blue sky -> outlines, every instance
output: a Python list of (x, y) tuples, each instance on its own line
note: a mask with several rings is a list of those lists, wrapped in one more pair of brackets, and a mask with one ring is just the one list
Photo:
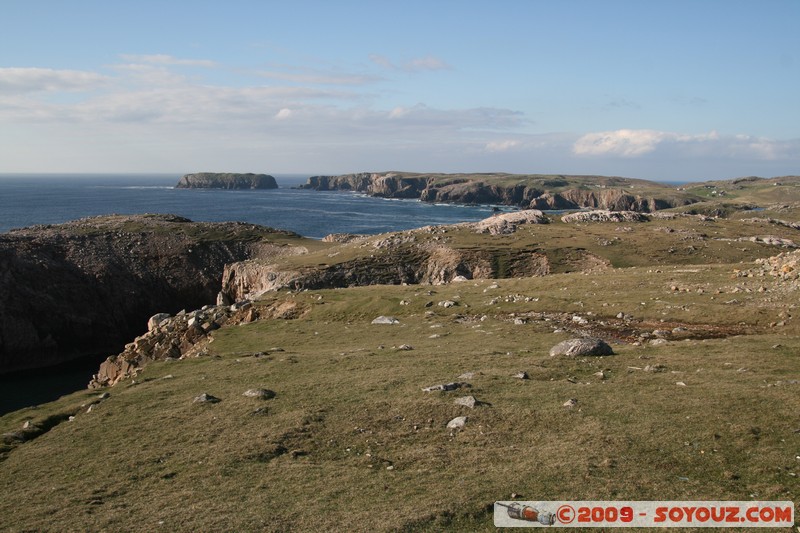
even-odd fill
[(3, 0), (0, 39), (0, 172), (139, 172), (242, 171), (282, 173), (337, 173), (375, 170), (587, 173), (679, 180), (800, 174), (800, 2), (795, 0), (593, 1), (336, 1), (146, 1), (127, 2)]

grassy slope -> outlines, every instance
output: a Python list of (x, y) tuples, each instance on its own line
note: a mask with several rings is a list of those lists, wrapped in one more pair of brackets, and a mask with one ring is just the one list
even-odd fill
[[(761, 278), (732, 279), (729, 265), (686, 269), (625, 269), (599, 274), (562, 274), (541, 278), (501, 281), (495, 290), (487, 280), (436, 287), (432, 296), (423, 287), (371, 287), (280, 296), (298, 299), (311, 310), (303, 319), (265, 322), (218, 331), (212, 357), (151, 365), (134, 384), (112, 387), (110, 399), (11, 452), (0, 467), (2, 527), (9, 530), (255, 530), (492, 530), (489, 504), (517, 493), (529, 499), (796, 499), (798, 397), (795, 385), (775, 383), (797, 377), (799, 370), (797, 328), (766, 329), (793, 296), (775, 294), (769, 307), (752, 293), (737, 294), (739, 303), (725, 304), (734, 285), (753, 290), (767, 282)], [(553, 323), (538, 321), (514, 326), (509, 314), (551, 310), (588, 313), (610, 320), (619, 310), (650, 321), (748, 323), (760, 334), (742, 337), (674, 342), (661, 347), (616, 345), (617, 355), (603, 358), (550, 359), (548, 349), (569, 334), (553, 332)], [(2, 432), (91, 400), (97, 393), (79, 392), (48, 405), (12, 413), (0, 419)], [(478, 372), (468, 393), (490, 404), (470, 410), (451, 403), (463, 392), (422, 393), (422, 387), (453, 380), (466, 371)], [(277, 398), (262, 402), (241, 396), (245, 389), (260, 386), (276, 390)], [(492, 298), (518, 294), (539, 298), (539, 302), (488, 304)], [(379, 314), (400, 317), (400, 326), (371, 326), (369, 321)], [(216, 405), (192, 404), (192, 398), (204, 390), (224, 400)], [(444, 427), (451, 417), (469, 415), (466, 429), (454, 433)], [(670, 291), (672, 284), (722, 290), (724, 294)], [(462, 304), (449, 309), (424, 304), (450, 298)], [(649, 373), (631, 368), (665, 364), (667, 372)], [(526, 369), (533, 379), (524, 382), (509, 376)], [(561, 407), (568, 398), (578, 398), (578, 409)], [(404, 343), (415, 347), (410, 352), (393, 349)], [(593, 374), (605, 369), (605, 381)]]
[[(644, 223), (567, 224), (554, 217), (552, 224), (524, 226), (513, 235), (489, 237), (462, 227), (452, 227), (439, 233), (415, 232), (415, 242), (399, 244), (410, 249), (421, 244), (444, 245), (458, 249), (491, 248), (500, 259), (506, 251), (537, 250), (547, 254), (555, 272), (562, 272), (571, 268), (564, 256), (570, 251), (583, 250), (607, 260), (615, 267), (680, 264), (731, 263), (765, 257), (778, 253), (775, 248), (751, 242), (740, 242), (733, 240), (742, 237), (773, 235), (800, 242), (800, 230), (775, 225), (764, 222), (745, 222), (737, 219), (702, 222), (695, 218), (680, 218), (673, 220), (655, 220)], [(309, 254), (288, 256), (277, 261), (288, 269), (338, 264), (356, 259), (379, 258), (397, 253), (397, 247), (377, 249), (370, 244), (375, 241), (386, 240), (387, 235), (373, 237), (367, 243), (359, 242), (341, 245), (321, 243), (318, 249)], [(762, 215), (786, 216), (779, 214), (750, 211), (749, 216)]]

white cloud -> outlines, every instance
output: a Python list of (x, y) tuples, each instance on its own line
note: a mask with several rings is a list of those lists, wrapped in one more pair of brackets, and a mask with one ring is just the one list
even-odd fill
[(282, 108), (276, 113), (274, 118), (277, 120), (285, 120), (292, 116), (292, 110), (288, 108)]
[(162, 54), (145, 55), (123, 54), (119, 56), (124, 60), (133, 63), (140, 63), (163, 66), (187, 66), (211, 68), (218, 66), (216, 62), (210, 60), (190, 59), (181, 59), (170, 55)]
[(22, 94), (27, 93), (65, 91), (69, 92), (78, 91), (90, 91), (103, 86), (109, 81), (108, 77), (95, 72), (72, 70), (60, 70), (41, 68), (0, 68), (0, 93), (7, 94)]
[(620, 130), (600, 132), (587, 134), (578, 139), (573, 146), (573, 152), (577, 155), (599, 156), (610, 155), (625, 157), (638, 157), (654, 151), (660, 145), (664, 143), (697, 143), (717, 139), (716, 132), (699, 135), (690, 135), (652, 130), (640, 130), (622, 129)]
[(607, 156), (633, 159), (658, 154), (674, 157), (753, 159), (758, 161), (796, 159), (800, 153), (800, 140), (777, 140), (745, 135), (723, 136), (714, 131), (703, 134), (688, 134), (650, 130), (637, 130), (623, 129), (613, 131), (597, 132), (584, 135), (575, 141), (572, 148), (573, 154), (580, 156)]

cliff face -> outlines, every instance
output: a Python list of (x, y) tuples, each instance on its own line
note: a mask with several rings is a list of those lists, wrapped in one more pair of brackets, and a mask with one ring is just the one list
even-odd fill
[(534, 251), (521, 251), (499, 254), (492, 250), (458, 250), (443, 246), (404, 246), (375, 257), (365, 257), (331, 265), (303, 269), (285, 270), (274, 264), (256, 260), (230, 264), (225, 269), (221, 293), (226, 301), (238, 301), (257, 298), (267, 292), (282, 289), (300, 290), (307, 289), (339, 288), (383, 284), (394, 285), (405, 284), (446, 284), (461, 275), (469, 279), (486, 279), (501, 277), (545, 275), (550, 271), (548, 259), (544, 254)]
[(274, 189), (279, 187), (273, 176), (264, 174), (258, 174), (248, 173), (244, 174), (226, 173), (195, 173), (182, 176), (175, 188), (203, 188), (226, 189)]
[(603, 209), (615, 211), (626, 211), (649, 212), (693, 203), (691, 201), (652, 197), (644, 197), (628, 193), (622, 190), (603, 190), (597, 191), (573, 189), (557, 193), (545, 193), (531, 200), (530, 207), (537, 209), (569, 209), (586, 208)]
[(47, 366), (87, 354), (117, 352), (127, 340), (140, 332), (149, 317), (157, 312), (196, 308), (215, 301), (222, 272), (225, 264), (271, 253), (278, 249), (292, 247), (270, 244), (269, 239), (279, 235), (289, 239), (292, 234), (241, 223), (204, 224), (166, 215), (96, 217), (60, 225), (32, 227), (0, 235), (0, 372)]
[(426, 177), (407, 177), (392, 173), (385, 174), (371, 173), (359, 173), (336, 176), (314, 176), (309, 178), (307, 183), (300, 188), (324, 191), (332, 190), (364, 192), (372, 196), (387, 198), (399, 198), (408, 199), (419, 198), (428, 185), (429, 181)]
[[(526, 209), (565, 209), (592, 208), (646, 212), (689, 204), (697, 200), (687, 195), (678, 195), (666, 187), (659, 195), (657, 184), (651, 184), (654, 190), (643, 194), (630, 193), (625, 186), (634, 182), (641, 184), (642, 180), (627, 180), (620, 178), (598, 178), (598, 182), (613, 184), (607, 188), (580, 186), (576, 182), (572, 188), (569, 179), (521, 179), (516, 183), (509, 183), (509, 175), (499, 176), (506, 181), (499, 182), (491, 177), (451, 175), (426, 176), (397, 173), (361, 173), (335, 176), (313, 176), (302, 188), (318, 190), (360, 191), (372, 196), (391, 198), (417, 198), (426, 202), (477, 204), (492, 204), (516, 206)], [(580, 184), (592, 184), (591, 178), (582, 177)]]

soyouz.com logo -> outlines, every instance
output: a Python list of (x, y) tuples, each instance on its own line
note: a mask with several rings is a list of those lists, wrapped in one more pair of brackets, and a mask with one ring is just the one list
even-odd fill
[(494, 525), (498, 527), (720, 527), (791, 527), (794, 523), (794, 504), (790, 501), (530, 501), (526, 502), (512, 501), (497, 501), (494, 506)]

